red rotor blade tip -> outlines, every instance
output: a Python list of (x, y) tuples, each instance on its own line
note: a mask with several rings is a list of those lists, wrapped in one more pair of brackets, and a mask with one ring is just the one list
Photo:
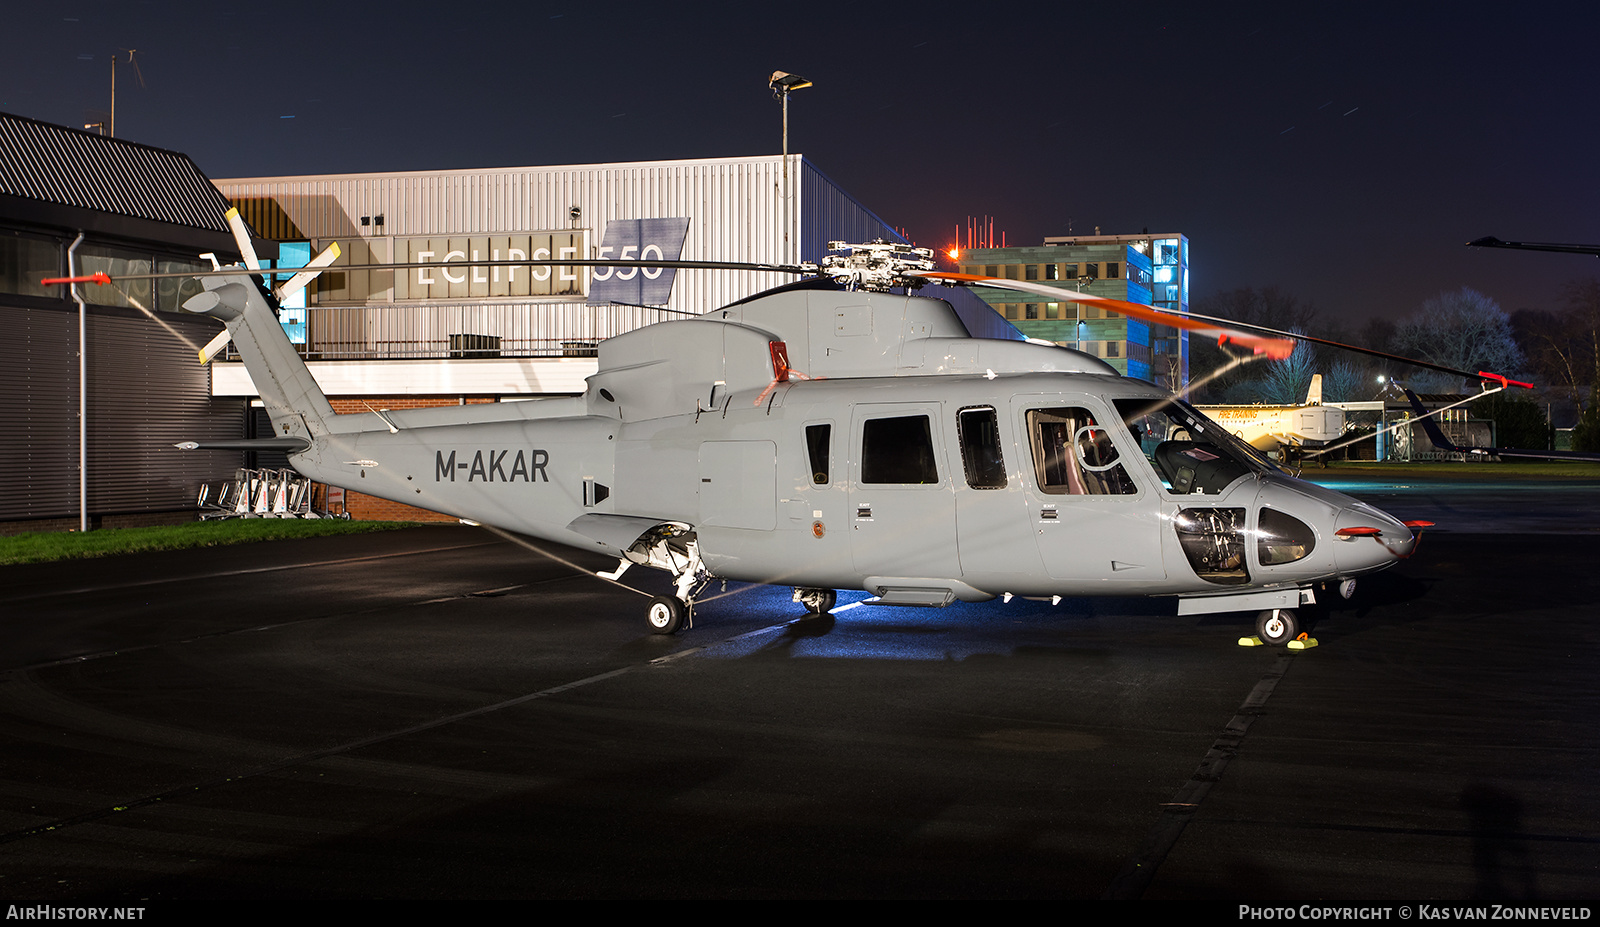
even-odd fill
[(111, 282), (110, 276), (103, 272), (97, 272), (91, 275), (74, 277), (52, 278), (45, 278), (40, 281), (41, 285), (49, 285), (79, 283), (94, 283), (98, 285), (105, 285)]

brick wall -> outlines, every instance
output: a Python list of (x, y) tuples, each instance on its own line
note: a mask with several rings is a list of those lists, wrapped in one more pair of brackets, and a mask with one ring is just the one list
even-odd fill
[[(372, 410), (394, 410), (488, 403), (498, 401), (493, 396), (426, 396), (406, 395), (402, 396), (342, 397), (330, 397), (329, 401), (336, 412), (343, 414), (368, 412)], [(346, 490), (345, 505), (353, 520), (394, 521), (455, 522), (457, 517)]]

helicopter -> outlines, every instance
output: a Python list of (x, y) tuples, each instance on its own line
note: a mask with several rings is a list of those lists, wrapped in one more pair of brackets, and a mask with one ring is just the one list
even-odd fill
[(1544, 450), (1496, 447), (1466, 446), (1456, 444), (1447, 437), (1439, 427), (1434, 417), (1444, 409), (1428, 411), (1417, 394), (1408, 388), (1402, 388), (1415, 414), (1412, 421), (1422, 427), (1430, 442), (1436, 449), (1444, 452), (1467, 455), (1469, 459), (1506, 458), (1600, 462), (1600, 454), (1590, 452), (1552, 449)]
[[(1151, 596), (1175, 597), (1179, 616), (1255, 611), (1259, 640), (1281, 646), (1302, 635), (1301, 609), (1328, 594), (1353, 595), (1356, 579), (1409, 557), (1426, 522), (1403, 522), (1369, 504), (1296, 478), (1183, 400), (1147, 382), (1128, 378), (1094, 356), (1047, 343), (973, 338), (947, 300), (917, 294), (924, 283), (1038, 286), (934, 270), (930, 250), (881, 242), (852, 246), (836, 241), (822, 264), (779, 268), (807, 276), (699, 316), (652, 324), (603, 341), (584, 394), (512, 403), (337, 414), (285, 334), (236, 211), (228, 214), (246, 263), (200, 277), (203, 288), (182, 309), (219, 319), (227, 329), (201, 352), (202, 362), (230, 338), (257, 386), (275, 437), (187, 447), (275, 447), (309, 478), (619, 559), (611, 580), (637, 564), (669, 573), (673, 591), (653, 598), (645, 611), (650, 631), (667, 635), (693, 625), (695, 596), (715, 579), (788, 586), (809, 615), (829, 613), (840, 589), (865, 590), (871, 604), (933, 607), (1014, 597)], [(1293, 341), (1102, 297), (1072, 295), (1122, 312), (1189, 329), (1270, 357), (1287, 357)]]

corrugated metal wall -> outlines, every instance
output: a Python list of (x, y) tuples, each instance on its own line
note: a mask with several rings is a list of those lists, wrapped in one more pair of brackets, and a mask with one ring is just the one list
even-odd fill
[[(190, 348), (152, 322), (115, 311), (91, 310), (88, 317), (89, 421), (89, 499), (91, 515), (192, 508), (199, 483), (229, 478), (241, 459), (238, 453), (180, 451), (172, 446), (185, 439), (237, 438), (244, 433), (244, 407), (240, 401), (211, 399), (208, 368), (199, 367)], [(76, 310), (26, 309), (0, 306), (0, 367), (7, 375), (0, 378), (0, 520), (70, 517), (78, 513), (78, 383)], [(196, 343), (205, 343), (216, 331), (214, 322), (169, 316), (164, 319)]]
[[(609, 219), (690, 217), (684, 259), (776, 263), (781, 260), (782, 160), (779, 155), (706, 161), (679, 161), (414, 173), (217, 180), (218, 187), (234, 202), (256, 201), (255, 214), (278, 235), (289, 227), (306, 239), (444, 236), (591, 228), (591, 245), (597, 248)], [(488, 329), (474, 333), (500, 335), (509, 354), (517, 343), (556, 346), (563, 341), (598, 340), (671, 316), (657, 311), (586, 307), (570, 301), (429, 303), (436, 312), (386, 323), (381, 309), (356, 326), (348, 310), (322, 324), (342, 342), (357, 341), (356, 327), (367, 340), (439, 342), (462, 317), (492, 305), (495, 311), (481, 315)], [(817, 260), (830, 239), (857, 241), (894, 237), (891, 229), (798, 155), (792, 157), (794, 200), (800, 206), (799, 237), (805, 259)], [(788, 275), (699, 270), (678, 272), (668, 309), (702, 313), (794, 279)], [(314, 351), (318, 311), (312, 313)], [(574, 206), (581, 211), (576, 224), (569, 213)], [(386, 325), (395, 331), (377, 338)]]

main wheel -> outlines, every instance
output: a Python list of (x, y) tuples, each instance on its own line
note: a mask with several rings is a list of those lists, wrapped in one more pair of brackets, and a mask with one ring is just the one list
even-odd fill
[(1256, 623), (1257, 635), (1263, 643), (1276, 646), (1283, 646), (1300, 634), (1299, 620), (1295, 611), (1291, 609), (1269, 609), (1259, 613)]
[(683, 623), (685, 608), (681, 601), (671, 596), (658, 596), (652, 599), (647, 611), (647, 619), (653, 633), (662, 634), (672, 634), (678, 631)]
[(818, 615), (830, 612), (837, 602), (837, 592), (832, 589), (805, 589), (801, 595), (801, 603), (806, 607), (808, 614)]

